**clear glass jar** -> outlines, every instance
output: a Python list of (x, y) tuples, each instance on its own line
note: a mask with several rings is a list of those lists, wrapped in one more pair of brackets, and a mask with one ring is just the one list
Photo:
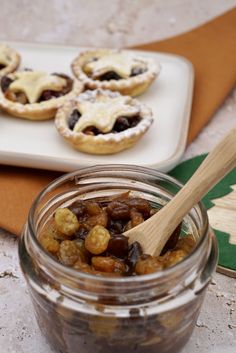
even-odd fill
[(190, 336), (196, 322), (208, 284), (217, 262), (217, 247), (215, 238), (209, 227), (207, 213), (201, 204), (196, 205), (183, 220), (183, 233), (191, 233), (197, 241), (194, 251), (181, 262), (174, 266), (150, 275), (118, 278), (102, 277), (80, 272), (61, 264), (43, 250), (37, 239), (39, 232), (58, 207), (63, 207), (78, 199), (104, 198), (130, 190), (131, 194), (148, 200), (161, 207), (181, 188), (181, 184), (172, 178), (154, 170), (140, 167), (123, 165), (108, 165), (88, 168), (67, 174), (53, 182), (41, 192), (31, 207), (28, 220), (19, 244), (19, 251), (21, 266), (26, 278), (40, 328), (55, 351), (59, 353), (133, 353), (178, 353)]

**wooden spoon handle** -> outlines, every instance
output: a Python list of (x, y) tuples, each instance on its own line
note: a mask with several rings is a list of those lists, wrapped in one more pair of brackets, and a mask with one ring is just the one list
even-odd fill
[[(201, 198), (229, 171), (236, 166), (236, 129), (233, 129), (209, 154), (191, 178), (172, 200), (155, 215), (136, 228), (140, 235), (139, 240), (141, 239), (141, 232), (146, 233), (146, 237), (145, 252), (158, 256), (172, 233), (177, 226), (193, 206), (200, 201)], [(135, 234), (134, 233), (130, 235), (130, 239), (135, 238)]]

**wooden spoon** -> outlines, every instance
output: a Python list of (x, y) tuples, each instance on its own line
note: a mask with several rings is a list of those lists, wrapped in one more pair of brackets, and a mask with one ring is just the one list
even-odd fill
[(183, 187), (174, 197), (171, 201), (166, 204), (161, 210), (144, 222), (128, 231), (123, 234), (128, 236), (130, 244), (136, 241), (140, 243), (145, 253), (156, 256), (160, 254), (165, 245), (172, 233), (185, 216), (191, 209), (194, 205), (198, 203), (203, 196), (219, 181), (224, 177), (224, 175), (236, 166), (236, 129), (232, 129), (224, 138), (208, 155), (197, 170), (189, 180)]

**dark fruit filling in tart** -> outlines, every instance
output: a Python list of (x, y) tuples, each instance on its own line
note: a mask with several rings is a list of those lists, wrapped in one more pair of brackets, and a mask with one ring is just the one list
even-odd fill
[(80, 112), (76, 109), (74, 109), (70, 116), (68, 120), (68, 123), (69, 129), (73, 130), (75, 125), (81, 116)]
[[(119, 74), (114, 71), (109, 71), (101, 75), (96, 77), (97, 80), (104, 81), (117, 80), (124, 79)], [(135, 67), (137, 68), (133, 68), (131, 71), (130, 77), (133, 77), (141, 74), (148, 70), (145, 69), (140, 67), (141, 68)], [(92, 75), (88, 73), (87, 72), (88, 76), (92, 76)]]
[[(114, 125), (112, 129), (109, 133), (118, 133), (128, 129), (134, 127), (141, 121), (141, 117), (138, 115), (133, 115), (135, 116), (124, 117), (126, 116), (121, 116), (117, 118)], [(76, 109), (74, 109), (71, 114), (68, 120), (68, 125), (70, 130), (73, 130), (76, 124), (80, 118), (81, 117), (81, 113)], [(82, 132), (89, 135), (93, 135), (104, 134), (104, 133), (94, 126), (89, 126)]]
[[(12, 75), (10, 75), (12, 74), (6, 75), (1, 78), (1, 89), (4, 94), (6, 99), (23, 104), (30, 104), (29, 100), (27, 96), (24, 92), (19, 89), (19, 91), (12, 91), (10, 85), (15, 81)], [(53, 98), (58, 98), (65, 95), (71, 91), (73, 86), (73, 80), (68, 76), (64, 74), (58, 73), (54, 73), (50, 76), (55, 76), (64, 79), (66, 83), (62, 88), (61, 90), (57, 90), (47, 89), (43, 90), (41, 94), (35, 103), (38, 103), (49, 100)], [(26, 69), (25, 72), (32, 72), (30, 69)]]
[(133, 116), (131, 117), (119, 117), (116, 121), (112, 131), (110, 132), (118, 133), (116, 132), (121, 132), (130, 128), (134, 127), (140, 122), (141, 118), (140, 116)]
[(93, 57), (84, 63), (83, 68), (84, 72), (91, 78), (96, 80), (105, 81), (125, 79), (136, 76), (142, 74), (147, 71), (147, 65), (142, 61), (120, 53), (112, 53), (99, 57)]
[(3, 76), (1, 79), (1, 89), (3, 92), (4, 93), (6, 92), (10, 85), (13, 81), (12, 79), (7, 76)]
[[(97, 79), (101, 81), (119, 80), (123, 78), (120, 75), (113, 71), (109, 71), (96, 78)], [(133, 77), (141, 74), (145, 72), (147, 70), (140, 68), (133, 68), (131, 72), (130, 77)]]
[(45, 101), (53, 98), (57, 98), (63, 96), (71, 91), (73, 86), (73, 80), (68, 76), (64, 74), (58, 73), (54, 73), (51, 75), (54, 75), (63, 78), (67, 81), (67, 85), (63, 88), (63, 90), (58, 92), (58, 91), (49, 90), (45, 90), (42, 94), (39, 100), (39, 102), (41, 101)]

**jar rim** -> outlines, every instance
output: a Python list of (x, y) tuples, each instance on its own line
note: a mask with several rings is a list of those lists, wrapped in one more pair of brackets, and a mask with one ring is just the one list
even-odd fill
[(110, 171), (135, 172), (153, 176), (172, 183), (179, 187), (183, 187), (183, 184), (176, 179), (166, 174), (150, 168), (133, 165), (119, 164), (108, 164), (102, 165), (97, 165), (80, 169), (72, 172), (67, 173), (57, 178), (48, 184), (38, 195), (33, 202), (29, 212), (26, 227), (30, 234), (33, 244), (37, 250), (41, 251), (41, 255), (50, 265), (55, 270), (68, 276), (69, 275), (75, 279), (89, 279), (98, 283), (106, 282), (108, 284), (131, 284), (143, 282), (148, 282), (170, 276), (176, 271), (186, 268), (193, 261), (197, 261), (199, 252), (204, 245), (207, 239), (207, 233), (209, 226), (207, 212), (202, 202), (197, 203), (193, 208), (198, 208), (203, 222), (202, 233), (200, 238), (192, 252), (186, 256), (183, 260), (173, 266), (154, 273), (136, 276), (118, 277), (110, 277), (100, 276), (76, 270), (70, 267), (68, 267), (62, 264), (45, 251), (37, 238), (35, 229), (34, 216), (37, 206), (41, 199), (46, 195), (48, 191), (52, 190), (67, 180), (73, 179), (76, 176), (99, 171), (99, 172)]

